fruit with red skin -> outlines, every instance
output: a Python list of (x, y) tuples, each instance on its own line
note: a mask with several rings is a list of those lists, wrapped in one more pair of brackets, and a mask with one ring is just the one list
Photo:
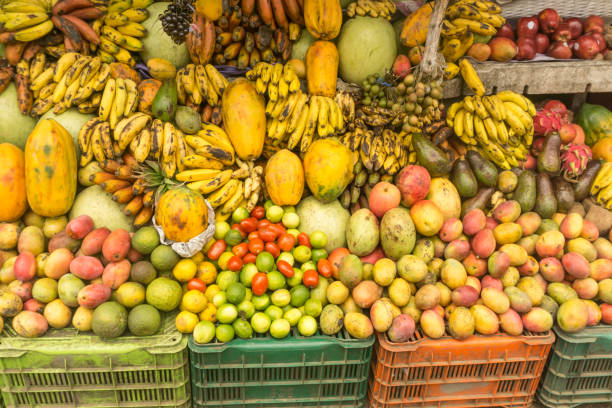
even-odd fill
[(400, 205), (401, 197), (401, 193), (398, 187), (388, 182), (383, 181), (376, 184), (372, 189), (369, 195), (368, 200), (369, 208), (375, 216), (380, 218), (389, 210), (397, 207)]
[(517, 24), (516, 33), (518, 38), (534, 38), (537, 33), (539, 29), (539, 24), (538, 19), (535, 15), (531, 17), (522, 17), (518, 20)]
[(576, 136), (572, 142), (572, 143), (577, 144), (584, 144), (585, 142), (585, 135), (584, 131), (580, 125), (573, 123), (572, 122), (571, 126), (573, 126), (576, 132)]
[(598, 48), (600, 52), (607, 48), (605, 38), (602, 33), (596, 32), (589, 32), (587, 34), (593, 37), (597, 43), (598, 44)]
[(531, 155), (527, 155), (524, 161), (523, 163), (522, 161), (522, 168), (528, 170), (532, 170), (536, 168), (537, 162), (535, 157)]
[(553, 41), (557, 41), (566, 42), (572, 39), (572, 33), (570, 29), (570, 25), (565, 22), (561, 22), (558, 26), (554, 33), (553, 32), (552, 39)]
[(243, 262), (241, 258), (235, 255), (228, 260), (227, 264), (227, 268), (231, 271), (237, 272), (237, 271), (241, 270), (243, 266)]
[(489, 43), (489, 47), (491, 48), (491, 60), (502, 62), (506, 62), (511, 60), (517, 55), (518, 51), (518, 47), (514, 41), (510, 39), (503, 37), (497, 37), (492, 39)]
[(285, 277), (290, 278), (294, 276), (295, 272), (292, 266), (288, 262), (284, 260), (281, 260), (277, 262), (277, 267), (278, 269)]
[(575, 18), (569, 18), (565, 20), (565, 23), (568, 24), (571, 34), (571, 39), (577, 39), (583, 32), (583, 25), (582, 21), (578, 18), (573, 17)]
[(577, 134), (575, 127), (570, 124), (564, 124), (559, 130), (559, 135), (563, 144), (567, 144), (571, 142), (576, 138)]
[(207, 257), (211, 260), (217, 260), (225, 250), (226, 248), (226, 244), (224, 240), (218, 240), (211, 246), (207, 252)]
[(507, 22), (497, 30), (496, 37), (504, 37), (512, 40), (516, 39), (514, 31), (511, 25)]
[(540, 154), (543, 149), (546, 139), (543, 137), (537, 137), (533, 142), (531, 148), (532, 151), (536, 156)]
[(560, 59), (570, 59), (572, 56), (572, 51), (569, 47), (567, 43), (561, 42), (553, 42), (546, 51), (546, 55), (553, 58)]
[(549, 34), (553, 34), (561, 22), (561, 18), (557, 12), (557, 11), (551, 8), (548, 8), (541, 11), (538, 15), (539, 28), (542, 33)]
[(206, 290), (206, 284), (202, 279), (198, 278), (193, 278), (188, 282), (187, 286), (187, 290), (197, 290), (201, 292), (205, 292)]
[(401, 170), (397, 176), (396, 184), (400, 191), (401, 195), (401, 204), (407, 207), (409, 207), (416, 202), (425, 198), (429, 191), (431, 178), (428, 172), (424, 167), (417, 165), (408, 165)]
[(263, 295), (267, 291), (268, 285), (268, 279), (266, 274), (261, 272), (257, 272), (253, 277), (251, 283), (251, 288), (254, 295), (259, 296)]
[(410, 73), (411, 65), (410, 60), (407, 55), (399, 54), (396, 58), (393, 64), (392, 69), (393, 74), (397, 77), (403, 78)]
[(595, 38), (591, 35), (583, 35), (577, 39), (574, 45), (573, 50), (576, 57), (583, 59), (590, 59), (594, 58), (599, 51), (599, 46)]
[(265, 216), (265, 208), (262, 206), (256, 206), (251, 212), (251, 216), (259, 220), (259, 219), (263, 219)]
[(548, 36), (544, 34), (540, 33), (539, 33), (535, 35), (535, 40), (536, 53), (543, 54), (545, 53), (550, 44), (550, 41)]
[(562, 116), (565, 116), (567, 113), (567, 108), (561, 101), (553, 99), (549, 101), (544, 105), (543, 109), (558, 113)]
[(308, 288), (314, 288), (318, 285), (319, 279), (319, 275), (317, 271), (313, 269), (309, 269), (304, 272), (302, 280), (303, 284)]
[(324, 277), (329, 279), (332, 275), (333, 271), (333, 267), (330, 261), (326, 259), (319, 259), (317, 263), (317, 269), (319, 273), (320, 274)]
[(360, 258), (363, 264), (364, 263), (368, 263), (373, 265), (380, 259), (385, 257), (384, 251), (379, 247), (377, 247), (374, 251), (367, 255)]
[(518, 60), (531, 60), (535, 57), (536, 51), (535, 46), (535, 42), (532, 38), (522, 37), (517, 41), (518, 51), (516, 58)]
[(596, 32), (603, 33), (604, 31), (604, 26), (605, 24), (603, 18), (600, 16), (594, 15), (590, 15), (592, 16), (587, 17), (584, 22), (584, 32)]

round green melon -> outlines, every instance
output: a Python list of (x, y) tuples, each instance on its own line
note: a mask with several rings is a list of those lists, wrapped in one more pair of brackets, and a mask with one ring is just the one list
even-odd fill
[(66, 111), (58, 115), (54, 114), (52, 110), (50, 110), (41, 117), (41, 119), (53, 119), (63, 126), (73, 138), (78, 157), (80, 153), (78, 146), (78, 134), (83, 125), (90, 119), (94, 117), (94, 114), (85, 114), (81, 113), (75, 108), (71, 108)]
[(183, 43), (179, 45), (175, 44), (169, 36), (163, 31), (162, 24), (159, 17), (171, 3), (169, 2), (156, 2), (148, 6), (149, 16), (142, 24), (147, 29), (148, 35), (142, 39), (144, 48), (140, 55), (145, 62), (152, 58), (163, 58), (168, 60), (174, 64), (177, 69), (182, 68), (190, 62), (190, 58), (187, 46)]
[(308, 30), (302, 29), (300, 36), (297, 41), (292, 44), (292, 48), (291, 57), (293, 59), (297, 59), (304, 60), (307, 51), (310, 46), (317, 39), (312, 36)]
[(10, 143), (15, 145), (24, 150), (24, 148), (28, 137), (36, 125), (37, 121), (32, 117), (21, 114), (17, 104), (17, 93), (15, 85), (12, 81), (0, 96), (0, 143)]
[(83, 190), (77, 194), (70, 213), (70, 220), (84, 214), (89, 215), (94, 221), (95, 228), (106, 227), (112, 231), (121, 228), (129, 231), (133, 231), (132, 219), (124, 214), (121, 205), (112, 200), (110, 195), (105, 192), (99, 185), (94, 185)]

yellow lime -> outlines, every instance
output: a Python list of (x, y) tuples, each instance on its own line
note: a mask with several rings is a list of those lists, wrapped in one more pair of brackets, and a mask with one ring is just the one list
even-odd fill
[(214, 283), (217, 277), (217, 271), (215, 265), (208, 261), (199, 263), (197, 272), (196, 277), (202, 280), (208, 285)]
[(217, 262), (221, 270), (227, 270), (227, 264), (229, 260), (234, 254), (231, 252), (225, 252), (223, 253), (222, 253)]
[(176, 327), (181, 333), (192, 333), (194, 328), (198, 324), (199, 320), (198, 316), (194, 313), (187, 311), (181, 311), (177, 316), (175, 321)]
[(186, 310), (193, 313), (199, 313), (204, 310), (208, 302), (206, 296), (201, 291), (197, 290), (190, 290), (183, 295), (181, 306)]
[(188, 258), (192, 260), (197, 264), (198, 264), (204, 260), (204, 255), (200, 252), (198, 252), (190, 258)]
[(145, 299), (145, 290), (144, 286), (139, 283), (135, 282), (125, 282), (116, 290), (115, 295), (116, 298), (119, 303), (128, 308), (132, 308), (140, 304), (144, 303)]
[(189, 259), (182, 259), (174, 266), (173, 270), (173, 274), (176, 279), (180, 282), (187, 282), (191, 279), (194, 278), (197, 272), (197, 264), (193, 260)]
[(211, 302), (214, 297), (217, 293), (221, 292), (221, 290), (219, 286), (215, 284), (213, 284), (206, 287), (205, 295), (209, 302)]
[(199, 317), (201, 321), (208, 321), (213, 323), (217, 321), (216, 316), (217, 308), (212, 302), (208, 302), (210, 303), (207, 303), (203, 311), (199, 313)]

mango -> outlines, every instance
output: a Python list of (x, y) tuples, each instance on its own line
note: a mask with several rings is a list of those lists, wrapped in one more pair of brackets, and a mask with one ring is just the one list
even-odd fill
[(521, 214), (519, 218), (515, 222), (520, 225), (522, 229), (524, 236), (528, 236), (536, 233), (540, 226), (542, 221), (541, 217), (535, 212), (526, 212), (528, 213)]
[(425, 310), (420, 317), (420, 324), (423, 331), (427, 336), (433, 339), (439, 338), (443, 336), (445, 332), (445, 327), (444, 320), (439, 314), (432, 310)]
[(375, 262), (372, 273), (373, 275), (373, 279), (378, 285), (383, 286), (388, 286), (392, 283), (396, 276), (397, 272), (396, 267), (396, 263), (392, 260), (388, 258), (381, 258)]
[(567, 301), (561, 304), (557, 312), (557, 323), (562, 330), (570, 333), (574, 333), (580, 331), (586, 327), (589, 315), (587, 306), (582, 299), (574, 298)]
[(512, 222), (502, 223), (498, 225), (494, 228), (493, 232), (496, 242), (500, 245), (508, 244), (518, 242), (522, 236), (522, 229), (520, 225)]
[(479, 333), (479, 334), (488, 335), (498, 332), (499, 328), (499, 324), (497, 315), (490, 309), (484, 305), (476, 304), (470, 307), (470, 311), (474, 317), (475, 327), (475, 331)]
[(24, 302), (23, 306), (23, 310), (26, 310), (43, 314), (42, 313), (44, 309), (45, 304), (44, 304), (33, 298), (30, 299)]
[(78, 256), (71, 261), (70, 266), (70, 272), (76, 276), (82, 279), (87, 280), (92, 280), (97, 278), (101, 276), (103, 272), (104, 268), (101, 263), (99, 259), (91, 256)]
[(381, 298), (374, 303), (370, 309), (370, 317), (373, 326), (376, 331), (381, 332), (386, 332), (391, 326), (393, 319), (393, 311), (390, 305), (386, 302), (384, 302)]
[(94, 228), (94, 223), (93, 219), (89, 216), (84, 214), (77, 217), (71, 220), (66, 226), (66, 232), (68, 236), (74, 239), (80, 240), (85, 238)]
[(464, 260), (470, 253), (470, 244), (464, 240), (458, 239), (449, 243), (446, 247), (444, 252), (444, 256), (447, 260), (451, 258), (460, 261)]
[(594, 326), (598, 324), (602, 319), (602, 312), (599, 306), (594, 301), (590, 300), (582, 300), (587, 307), (588, 313), (587, 322), (587, 326)]
[(98, 283), (93, 283), (82, 288), (78, 293), (77, 299), (80, 306), (88, 308), (93, 309), (105, 302), (109, 299), (111, 294), (111, 290), (108, 286)]
[(572, 287), (567, 284), (558, 282), (553, 282), (555, 283), (550, 283), (547, 287), (546, 294), (552, 298), (556, 303), (561, 304), (569, 300), (578, 298), (576, 291)]
[(19, 297), (23, 302), (25, 302), (32, 298), (32, 292), (33, 282), (22, 282), (18, 280), (15, 280), (8, 285), (8, 290)]
[(361, 308), (369, 308), (377, 300), (382, 296), (383, 291), (382, 287), (378, 285), (373, 281), (369, 280), (366, 280), (359, 283), (352, 291), (352, 297), (356, 305)]
[(499, 251), (495, 251), (489, 258), (487, 262), (488, 271), (491, 276), (497, 278), (501, 278), (506, 272), (510, 266), (511, 261), (510, 257), (507, 253)]
[(542, 276), (549, 282), (559, 282), (563, 281), (564, 277), (564, 271), (563, 267), (561, 263), (557, 258), (552, 257), (548, 257), (540, 260), (539, 265), (539, 271)]
[(108, 228), (102, 227), (94, 230), (87, 234), (83, 240), (81, 246), (81, 250), (83, 254), (88, 256), (95, 255), (102, 252), (102, 248), (106, 239), (110, 234), (111, 232)]
[(469, 307), (475, 304), (479, 297), (479, 292), (473, 287), (468, 285), (464, 285), (459, 287), (452, 291), (451, 297), (452, 303), (458, 306), (465, 307)]
[(387, 335), (390, 341), (395, 342), (406, 342), (410, 340), (413, 336), (415, 331), (415, 321), (410, 315), (406, 314), (401, 314), (394, 318), (390, 328), (387, 332)]
[(105, 240), (102, 247), (102, 253), (105, 259), (111, 262), (117, 262), (123, 260), (127, 255), (131, 246), (131, 238), (128, 232), (123, 229), (116, 229), (109, 234)]
[(93, 330), (91, 325), (93, 316), (93, 311), (94, 310), (82, 307), (78, 307), (73, 315), (72, 321), (72, 325), (80, 332), (87, 332)]
[(474, 236), (471, 241), (471, 246), (474, 253), (481, 258), (487, 258), (494, 252), (496, 247), (496, 243), (495, 238), (493, 232), (489, 229), (483, 229)]
[(435, 256), (435, 248), (433, 240), (428, 238), (422, 238), (417, 241), (415, 247), (412, 254), (422, 259), (427, 263), (431, 261)]
[(410, 215), (415, 225), (416, 231), (423, 236), (432, 236), (437, 234), (443, 226), (444, 220), (444, 215), (440, 208), (433, 202), (429, 200), (420, 200), (414, 204), (410, 209)]
[(32, 297), (42, 303), (48, 303), (57, 298), (58, 294), (58, 284), (55, 280), (48, 278), (43, 278), (37, 280), (34, 284), (32, 290)]
[(373, 325), (367, 317), (361, 313), (349, 312), (344, 317), (344, 326), (350, 335), (355, 338), (360, 339), (364, 339), (370, 337), (373, 333)]
[(539, 306), (545, 293), (545, 291), (535, 277), (528, 276), (520, 279), (518, 283), (517, 282), (517, 287), (526, 293), (529, 297), (533, 306)]
[(572, 284), (572, 288), (576, 291), (577, 295), (582, 299), (593, 299), (597, 296), (599, 289), (598, 282), (594, 279), (589, 277), (589, 278), (580, 279), (576, 279)]
[(501, 290), (490, 287), (482, 289), (480, 294), (483, 301), (484, 305), (498, 314), (502, 314), (510, 308), (510, 301), (507, 295)]
[(556, 316), (557, 311), (559, 307), (559, 306), (554, 299), (547, 295), (543, 295), (542, 301), (539, 307), (550, 313), (553, 318), (553, 320)]
[(599, 238), (599, 230), (596, 224), (588, 220), (583, 220), (583, 227), (579, 237), (581, 237), (588, 240), (588, 241), (593, 242)]
[(55, 279), (59, 279), (64, 275), (68, 273), (70, 269), (70, 265), (74, 257), (72, 253), (69, 249), (65, 248), (59, 248), (54, 251), (50, 253), (46, 260), (44, 264), (44, 275), (50, 278)]
[(510, 307), (517, 312), (522, 313), (526, 313), (530, 311), (532, 307), (532, 302), (527, 293), (516, 287), (512, 286), (504, 288), (504, 292), (508, 298), (510, 302)]
[(608, 240), (604, 238), (598, 238), (592, 243), (596, 249), (598, 258), (603, 258), (612, 261), (612, 243)]
[(500, 290), (503, 290), (503, 284), (502, 284), (500, 279), (491, 277), (493, 276), (487, 275), (486, 275), (482, 278), (481, 283), (481, 289), (483, 289), (487, 287), (492, 287), (496, 288)]
[(440, 239), (445, 242), (450, 242), (459, 238), (463, 231), (463, 225), (461, 221), (457, 218), (447, 218), (444, 222), (440, 230), (439, 235)]
[(563, 249), (565, 244), (565, 238), (561, 232), (555, 230), (551, 230), (541, 234), (536, 243), (536, 251), (540, 258), (553, 257), (560, 253)]
[(56, 217), (52, 217), (46, 218), (43, 224), (42, 228), (44, 236), (48, 239), (52, 238), (53, 236), (61, 231), (64, 231), (68, 221), (67, 220), (66, 216), (60, 216)]
[(59, 297), (65, 305), (71, 307), (75, 307), (79, 306), (78, 299), (78, 294), (83, 287), (85, 287), (85, 283), (80, 279), (74, 275), (67, 273), (60, 278), (57, 285), (57, 289)]
[(411, 294), (411, 290), (410, 286), (408, 282), (401, 278), (396, 278), (388, 288), (388, 293), (391, 300), (396, 306), (401, 307), (405, 306), (408, 302), (410, 298)]
[(58, 329), (64, 328), (68, 326), (71, 322), (72, 317), (72, 313), (71, 309), (62, 302), (61, 299), (56, 299), (46, 305), (43, 312), (43, 315), (51, 327)]
[(414, 296), (412, 296), (409, 301), (407, 305), (401, 308), (401, 312), (404, 314), (407, 314), (411, 316), (415, 322), (419, 322), (422, 312), (416, 305)]
[(590, 277), (596, 280), (596, 281), (600, 281), (604, 279), (612, 278), (612, 261), (608, 259), (598, 259), (590, 263)]
[(471, 276), (480, 277), (487, 273), (487, 261), (478, 257), (472, 252), (462, 261), (468, 275)]
[(531, 311), (523, 315), (522, 319), (523, 321), (523, 325), (526, 330), (538, 333), (539, 332), (545, 332), (551, 329), (553, 324), (553, 319), (550, 313), (543, 309), (538, 307), (534, 307)]
[(580, 214), (576, 213), (571, 213), (566, 215), (559, 225), (559, 229), (566, 239), (571, 240), (580, 237), (583, 227), (583, 218)]
[(468, 308), (458, 306), (450, 314), (448, 320), (448, 326), (450, 335), (454, 338), (460, 340), (466, 339), (474, 334), (475, 328), (475, 320), (472, 314)]
[(336, 305), (331, 304), (325, 306), (322, 311), (319, 317), (319, 322), (320, 328), (322, 333), (328, 335), (333, 335), (339, 332), (343, 327), (343, 322), (344, 314), (341, 308)]
[(425, 310), (430, 309), (439, 304), (441, 295), (439, 289), (434, 285), (430, 284), (426, 284), (419, 288), (416, 292), (414, 296), (415, 301), (415, 305), (421, 310)]
[(410, 254), (414, 248), (416, 239), (414, 224), (409, 212), (405, 209), (398, 207), (390, 210), (385, 213), (381, 221), (380, 227), (381, 239), (380, 237), (381, 246), (386, 256), (394, 260), (398, 260), (404, 255)]
[(441, 282), (437, 282), (434, 284), (440, 291), (440, 300), (439, 304), (443, 307), (447, 306), (451, 301), (452, 292), (451, 291), (448, 287)]
[(17, 244), (17, 249), (19, 253), (28, 252), (32, 253), (35, 256), (45, 251), (45, 237), (41, 228), (34, 226), (26, 226), (21, 232)]
[(576, 252), (582, 255), (589, 262), (594, 262), (597, 258), (597, 250), (593, 244), (587, 240), (583, 238), (576, 238), (567, 242), (566, 252)]
[(31, 338), (39, 337), (46, 333), (48, 329), (48, 323), (42, 314), (30, 311), (22, 311), (13, 318), (11, 323), (14, 330), (22, 337)]
[(470, 286), (477, 290), (477, 291), (479, 294), (482, 288), (480, 280), (477, 278), (472, 276), (468, 276), (466, 279), (466, 285), (469, 286)]
[(606, 303), (611, 304), (612, 304), (612, 279), (605, 279), (600, 281), (599, 280), (598, 286), (599, 284), (599, 290), (598, 292), (600, 300)]
[(71, 238), (67, 235), (65, 231), (60, 231), (51, 238), (48, 245), (48, 251), (52, 252), (60, 248), (65, 248), (69, 250), (73, 253), (77, 252), (81, 244), (82, 243), (78, 240)]
[(587, 278), (590, 274), (590, 265), (586, 258), (580, 254), (576, 252), (567, 252), (561, 259), (562, 265), (567, 273), (576, 278)]
[(509, 309), (499, 316), (500, 326), (503, 331), (508, 334), (512, 336), (520, 336), (523, 331), (523, 323), (520, 315), (513, 309)]
[(106, 265), (102, 274), (102, 281), (104, 285), (111, 287), (111, 289), (116, 289), (128, 280), (130, 275), (131, 265), (130, 261), (126, 259), (121, 260), (123, 261), (115, 262), (111, 262)]
[(482, 210), (478, 209), (472, 209), (465, 214), (462, 221), (463, 225), (463, 231), (466, 235), (471, 236), (475, 235), (479, 232), (485, 228), (486, 222), (486, 216)]
[(520, 205), (517, 201), (513, 200), (508, 200), (498, 205), (494, 210), (493, 213), (494, 218), (501, 223), (513, 223), (518, 219), (521, 214), (521, 209)]
[(427, 274), (428, 270), (427, 264), (421, 259), (413, 255), (403, 255), (398, 261), (396, 265), (399, 276), (409, 282), (415, 283), (419, 282), (425, 278)]
[(528, 255), (526, 251), (520, 246), (516, 244), (505, 244), (500, 247), (499, 251), (506, 253), (510, 256), (510, 265), (517, 267), (523, 265), (528, 259)]
[(534, 234), (528, 236), (524, 236), (516, 243), (520, 246), (526, 251), (528, 255), (533, 256), (536, 252), (536, 243), (539, 237), (538, 235)]
[(19, 237), (19, 233), (20, 229), (18, 223), (12, 223), (2, 222), (0, 225), (0, 250), (11, 250), (17, 247)]
[(28, 281), (32, 279), (36, 276), (37, 268), (37, 264), (35, 256), (29, 252), (21, 252), (17, 257), (14, 263), (13, 268), (13, 272), (16, 278), (17, 279), (23, 282)]
[(452, 290), (457, 288), (465, 284), (467, 277), (467, 273), (462, 263), (454, 259), (448, 259), (444, 261), (441, 270), (440, 275), (442, 282)]

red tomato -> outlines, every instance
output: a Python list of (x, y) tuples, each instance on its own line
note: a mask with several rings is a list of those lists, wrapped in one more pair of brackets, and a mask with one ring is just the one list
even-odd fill
[(247, 253), (242, 259), (243, 260), (243, 264), (255, 263), (256, 261), (256, 255), (251, 253)]
[(294, 247), (295, 246), (296, 238), (292, 235), (288, 233), (284, 233), (279, 236), (277, 240), (277, 244), (281, 250), (287, 252), (291, 251)]
[(217, 260), (226, 249), (226, 244), (224, 240), (218, 240), (210, 247), (207, 253), (207, 257), (211, 260)]
[(242, 238), (244, 238), (246, 237), (246, 233), (241, 227), (239, 224), (235, 224), (231, 226), (231, 230), (232, 229), (239, 231), (241, 234)]
[(270, 221), (266, 219), (261, 219), (263, 220), (258, 221), (258, 229), (262, 230), (261, 229), (266, 227), (270, 225), (271, 223)]
[(277, 262), (277, 267), (278, 269), (285, 277), (290, 278), (294, 276), (295, 272), (292, 267), (287, 261), (281, 260)]
[(317, 286), (319, 281), (319, 275), (317, 271), (312, 269), (311, 269), (304, 271), (303, 278), (303, 284), (308, 288), (313, 288)]
[(270, 229), (271, 229), (276, 232), (277, 236), (279, 236), (287, 231), (286, 230), (281, 224), (271, 224), (267, 227)]
[(254, 295), (259, 296), (263, 295), (267, 291), (268, 285), (268, 279), (266, 274), (261, 272), (257, 272), (253, 277), (251, 283), (251, 288)]
[(250, 233), (256, 230), (257, 229), (257, 225), (258, 223), (256, 218), (251, 217), (249, 218), (244, 219), (239, 223), (241, 227), (245, 232)]
[(332, 264), (332, 274), (334, 278), (339, 279), (338, 273), (338, 269), (341, 261), (345, 256), (351, 254), (347, 248), (335, 248), (328, 257), (329, 262)]
[(298, 234), (297, 239), (299, 245), (302, 245), (312, 248), (309, 237), (307, 234), (302, 232)]
[(259, 238), (259, 232), (257, 231), (253, 231), (248, 234), (248, 240), (251, 241), (251, 240)]
[(274, 258), (277, 258), (280, 254), (281, 251), (280, 250), (279, 246), (273, 242), (266, 242), (264, 248), (266, 251), (272, 254)]
[(278, 235), (276, 231), (269, 227), (265, 227), (267, 228), (261, 228), (259, 231), (259, 235), (262, 240), (266, 242), (271, 242), (275, 241)]
[(320, 259), (317, 263), (317, 269), (320, 274), (324, 277), (328, 278), (332, 276), (333, 271), (333, 267), (330, 261), (326, 259)]
[(265, 208), (262, 206), (256, 206), (251, 212), (251, 216), (257, 219), (263, 219), (265, 216)]
[(227, 265), (228, 269), (235, 272), (241, 270), (243, 265), (243, 262), (241, 258), (235, 255), (234, 254), (228, 261)]
[(249, 252), (249, 248), (247, 243), (246, 242), (242, 242), (232, 248), (232, 253), (238, 257), (241, 258)]
[(187, 286), (188, 290), (198, 290), (202, 292), (206, 292), (206, 283), (202, 280), (198, 278), (193, 278), (188, 282)]
[(251, 253), (256, 255), (262, 252), (264, 248), (264, 244), (263, 240), (259, 238), (255, 238), (255, 239), (250, 240), (248, 246)]

